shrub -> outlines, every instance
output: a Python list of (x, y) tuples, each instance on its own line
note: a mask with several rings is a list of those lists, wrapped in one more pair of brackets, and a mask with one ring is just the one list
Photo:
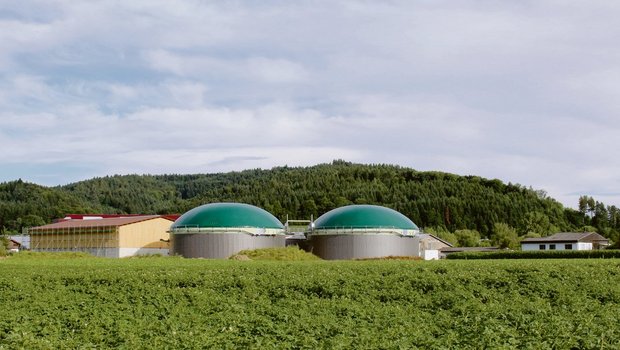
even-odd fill
[(240, 258), (240, 256), (245, 256), (251, 260), (268, 260), (291, 261), (321, 260), (320, 258), (312, 254), (302, 250), (295, 246), (290, 246), (285, 248), (269, 248), (250, 250), (243, 250), (236, 254), (230, 257), (230, 259), (239, 260), (247, 260), (244, 258)]
[(6, 256), (8, 253), (9, 240), (7, 236), (5, 235), (0, 234), (0, 256)]

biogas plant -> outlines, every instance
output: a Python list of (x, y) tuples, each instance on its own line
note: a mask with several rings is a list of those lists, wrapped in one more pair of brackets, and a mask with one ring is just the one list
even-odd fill
[(180, 216), (172, 225), (170, 229), (171, 254), (192, 258), (227, 258), (242, 250), (285, 246), (295, 244), (324, 259), (364, 259), (397, 256), (419, 257), (427, 260), (439, 258), (439, 249), (450, 246), (450, 244), (432, 235), (422, 233), (413, 221), (393, 209), (374, 205), (351, 205), (338, 208), (325, 213), (315, 220), (309, 220), (309, 224), (304, 232), (290, 232), (288, 222), (284, 225), (274, 216), (265, 210), (248, 204), (232, 203), (213, 203), (197, 207)]
[(324, 259), (362, 259), (391, 257), (418, 257), (424, 259), (437, 259), (441, 248), (452, 247), (449, 243), (429, 234), (422, 233), (416, 224), (404, 215), (392, 209), (374, 205), (350, 205), (331, 210), (314, 220), (287, 220), (284, 224), (268, 211), (252, 205), (237, 203), (211, 203), (196, 207), (181, 215), (93, 214), (71, 214), (51, 224), (30, 228), (22, 238), (27, 238), (30, 250), (47, 252), (66, 251), (79, 251), (102, 257), (123, 257), (154, 254), (165, 255), (178, 255), (189, 258), (226, 259), (243, 250), (247, 250), (295, 245)]

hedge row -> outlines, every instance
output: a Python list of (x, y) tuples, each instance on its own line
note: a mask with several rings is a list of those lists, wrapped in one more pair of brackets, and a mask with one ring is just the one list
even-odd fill
[(448, 259), (567, 259), (571, 258), (584, 259), (599, 259), (620, 258), (620, 250), (587, 250), (583, 251), (573, 250), (537, 251), (515, 251), (505, 250), (507, 251), (485, 252), (462, 252), (450, 254), (445, 257)]

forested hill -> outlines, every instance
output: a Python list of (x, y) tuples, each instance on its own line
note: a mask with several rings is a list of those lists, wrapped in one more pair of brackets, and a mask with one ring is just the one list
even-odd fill
[(514, 229), (520, 235), (542, 235), (565, 230), (579, 230), (588, 225), (594, 225), (598, 232), (615, 240), (620, 227), (620, 213), (616, 207), (607, 207), (589, 198), (584, 198), (584, 207), (579, 211), (567, 208), (545, 194), (516, 184), (505, 184), (498, 179), (491, 180), (473, 176), (461, 176), (438, 172), (420, 172), (412, 169), (389, 165), (364, 165), (335, 160), (333, 163), (307, 167), (279, 167), (268, 170), (253, 170), (214, 174), (178, 175), (136, 175), (103, 177), (52, 188), (17, 181), (0, 184), (0, 227), (12, 232), (20, 231), (21, 227), (42, 224), (68, 213), (182, 213), (200, 204), (222, 201), (244, 202), (262, 207), (284, 221), (286, 217), (297, 219), (315, 217), (339, 206), (350, 204), (379, 204), (398, 210), (413, 220), (419, 226), (438, 232), (465, 230), (477, 230), (483, 238), (491, 236), (498, 222)]

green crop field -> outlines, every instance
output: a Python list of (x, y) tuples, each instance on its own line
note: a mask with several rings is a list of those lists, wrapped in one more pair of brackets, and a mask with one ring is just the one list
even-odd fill
[(125, 259), (29, 257), (14, 256), (0, 261), (0, 349), (179, 348), (254, 349), (349, 349), (474, 348), (595, 349), (618, 348), (620, 336), (620, 262), (616, 260), (488, 260), (420, 261), (309, 261), (287, 262), (261, 261), (219, 261), (166, 258)]

